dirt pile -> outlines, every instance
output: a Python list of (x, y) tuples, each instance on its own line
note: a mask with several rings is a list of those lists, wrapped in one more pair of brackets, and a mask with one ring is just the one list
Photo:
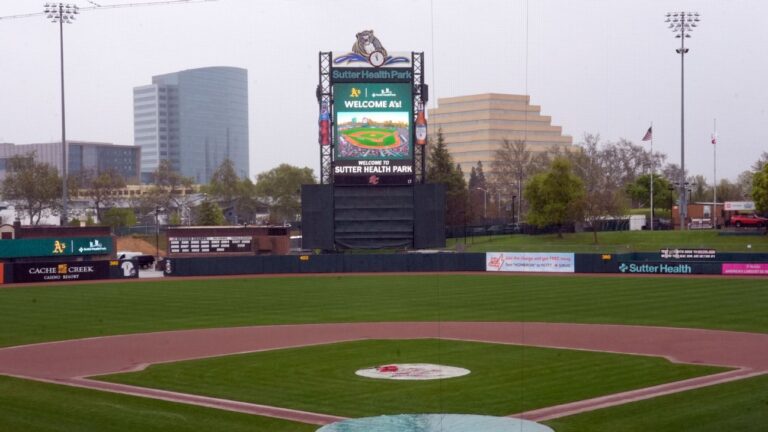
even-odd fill
[[(116, 237), (116, 251), (125, 251), (140, 252), (149, 255), (155, 255), (157, 251), (155, 246), (145, 240), (130, 236)], [(165, 257), (165, 252), (160, 249), (160, 256)]]

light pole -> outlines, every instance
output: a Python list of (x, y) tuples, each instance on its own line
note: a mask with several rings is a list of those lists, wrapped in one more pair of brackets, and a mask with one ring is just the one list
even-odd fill
[(684, 57), (688, 50), (685, 46), (685, 39), (691, 37), (690, 34), (697, 25), (700, 20), (698, 12), (667, 12), (665, 22), (669, 24), (668, 27), (681, 41), (681, 47), (675, 50), (681, 57), (681, 156), (680, 201), (680, 210), (681, 230), (684, 230), (687, 218), (687, 200), (685, 186), (685, 142), (684, 127), (685, 123), (684, 110)]
[(484, 192), (484, 219), (483, 223), (485, 224), (487, 217), (487, 190), (479, 187), (474, 188), (477, 190), (480, 190)]
[(72, 24), (79, 13), (79, 9), (77, 5), (58, 3), (46, 3), (44, 7), (44, 12), (51, 21), (59, 24), (60, 42), (60, 68), (61, 90), (61, 113), (62, 169), (62, 204), (61, 225), (67, 225), (68, 216), (67, 163), (67, 154), (66, 133), (65, 100), (64, 69), (64, 56), (63, 23)]

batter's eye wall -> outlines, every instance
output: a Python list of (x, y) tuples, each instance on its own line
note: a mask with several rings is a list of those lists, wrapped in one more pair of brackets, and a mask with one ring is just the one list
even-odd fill
[(303, 248), (331, 250), (337, 247), (366, 249), (387, 248), (418, 248), (445, 247), (444, 224), (444, 186), (435, 184), (419, 184), (411, 186), (337, 187), (330, 185), (306, 185), (302, 187), (302, 224)]

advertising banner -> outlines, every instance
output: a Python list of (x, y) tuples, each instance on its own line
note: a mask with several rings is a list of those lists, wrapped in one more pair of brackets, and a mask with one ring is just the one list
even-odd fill
[(722, 275), (768, 275), (768, 263), (722, 263)]
[(724, 204), (724, 211), (753, 211), (756, 209), (754, 201), (726, 201)]
[(0, 258), (40, 257), (51, 256), (49, 257), (70, 256), (103, 255), (111, 254), (113, 247), (113, 242), (111, 237), (74, 237), (52, 238), (10, 239), (2, 240), (2, 248), (0, 248)]
[(341, 83), (334, 85), (334, 95), (333, 116), (336, 141), (334, 159), (334, 182), (340, 184), (411, 184), (413, 179), (412, 106), (412, 86), (408, 84), (387, 83)]
[(486, 255), (486, 271), (517, 272), (541, 272), (564, 273), (573, 273), (575, 270), (575, 253), (527, 253), (505, 252), (488, 252)]
[(675, 260), (682, 259), (693, 259), (712, 260), (716, 258), (717, 254), (716, 249), (660, 249), (660, 258), (665, 259), (671, 259)]
[(13, 279), (15, 283), (79, 280), (105, 279), (109, 277), (109, 261), (93, 261), (91, 262), (83, 261), (81, 262), (72, 262), (62, 263), (58, 262), (36, 263), (17, 263), (13, 265)]

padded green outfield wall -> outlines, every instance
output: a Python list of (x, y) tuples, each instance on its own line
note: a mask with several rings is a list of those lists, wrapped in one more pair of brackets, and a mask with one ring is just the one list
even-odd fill
[[(180, 258), (165, 260), (165, 274), (171, 276), (258, 274), (327, 273), (381, 272), (483, 272), (490, 270), (487, 255), (483, 253), (403, 253), (399, 254), (334, 254), (312, 255)], [(768, 267), (768, 254), (746, 254), (728, 253), (714, 259), (688, 260), (664, 259), (657, 254), (630, 254), (573, 254), (574, 265), (567, 272), (580, 273), (650, 274), (678, 275), (705, 274), (724, 274), (724, 264), (739, 263)]]
[(24, 258), (33, 257), (63, 257), (97, 255), (106, 255), (111, 253), (113, 249), (113, 241), (111, 237), (105, 236), (97, 237), (72, 237), (50, 238), (10, 239), (0, 240), (0, 259)]

